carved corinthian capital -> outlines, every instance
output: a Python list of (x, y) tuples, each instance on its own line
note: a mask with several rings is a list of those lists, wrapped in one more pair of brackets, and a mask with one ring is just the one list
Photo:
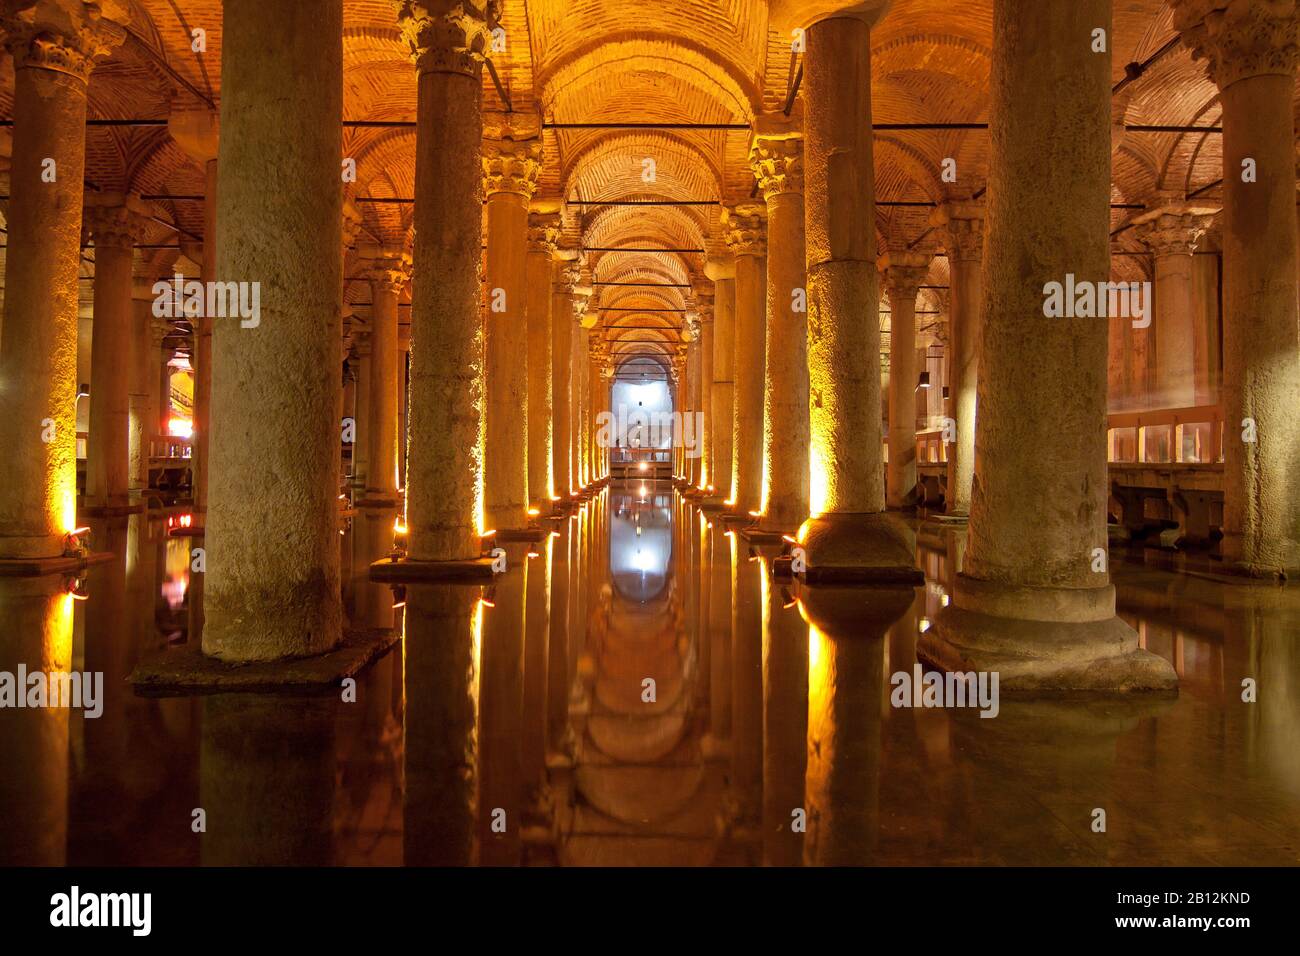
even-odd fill
[(749, 162), (764, 198), (770, 202), (777, 196), (786, 193), (803, 193), (804, 183), (802, 136), (798, 134), (781, 134), (777, 135), (755, 135), (749, 154)]
[(530, 200), (537, 188), (542, 152), (541, 139), (533, 138), (517, 140), (508, 136), (497, 138), (485, 138), (482, 150), (482, 163), (484, 190), (486, 197), (496, 193), (516, 193)]
[(498, 0), (392, 0), (403, 40), (420, 73), (458, 73), (477, 76), (490, 45), (491, 31), (499, 6)]
[(1170, 0), (1174, 13), (1174, 25), (1197, 60), (1206, 60), (1208, 74), (1221, 90), (1241, 79), (1262, 75), (1276, 74), (1294, 76), (1300, 52), (1297, 37), (1298, 16), (1296, 0)]
[(721, 216), (721, 224), (727, 246), (734, 255), (749, 255), (762, 256), (766, 255), (766, 210), (764, 204), (753, 201), (743, 201), (723, 208)]
[(125, 39), (125, 30), (119, 25), (103, 17), (102, 3), (74, 0), (0, 0), (0, 33), (5, 47), (13, 56), (15, 69), (33, 68), (65, 73), (87, 83), (96, 58), (106, 56)]

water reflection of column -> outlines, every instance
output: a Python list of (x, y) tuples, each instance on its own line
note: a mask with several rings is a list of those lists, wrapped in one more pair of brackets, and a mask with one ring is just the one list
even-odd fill
[(489, 599), (493, 606), (485, 608), (483, 625), (479, 768), (481, 796), (477, 814), (481, 861), (485, 865), (518, 865), (521, 852), (520, 828), (523, 803), (522, 751), (525, 626), (525, 602), (529, 567), (521, 549), (510, 548), (510, 571), (497, 577)]
[(261, 694), (218, 694), (203, 698), (200, 760), (200, 806), (206, 812), (206, 829), (201, 838), (201, 857), (203, 866), (328, 865), (333, 862), (333, 810), (335, 785), (335, 697), (283, 697)]
[(763, 593), (763, 824), (763, 862), (768, 865), (795, 866), (802, 862), (804, 834), (794, 829), (794, 810), (804, 809), (804, 780), (807, 761), (808, 677), (808, 626), (793, 608), (786, 608), (785, 589), (770, 581), (765, 563), (762, 570)]
[(719, 755), (731, 735), (731, 685), (732, 677), (731, 644), (731, 570), (730, 549), (736, 536), (717, 528), (709, 528), (709, 551), (707, 562), (709, 597), (709, 613), (707, 639), (710, 644), (710, 699), (708, 744), (713, 754)]
[(839, 640), (813, 626), (809, 630), (806, 802), (808, 832), (804, 844), (804, 863), (811, 865), (862, 865), (872, 862), (876, 845), (881, 747), (881, 709), (878, 702), (883, 688), (883, 644), (878, 633), (844, 635)]
[(737, 814), (736, 824), (743, 830), (757, 825), (761, 816), (763, 776), (762, 637), (760, 585), (761, 563), (750, 561), (737, 536), (733, 534), (728, 537), (731, 544), (733, 681), (732, 686), (732, 757), (733, 783)]
[(548, 665), (551, 622), (551, 600), (553, 544), (555, 539), (548, 535), (540, 544), (534, 546), (528, 561), (527, 592), (526, 596), (523, 700), (522, 747), (522, 767), (525, 795), (530, 809), (537, 809), (545, 770), (548, 687)]
[(546, 755), (569, 753), (566, 741), (569, 678), (569, 655), (571, 600), (572, 585), (577, 566), (574, 555), (576, 544), (575, 523), (565, 520), (558, 537), (552, 532), (551, 539), (552, 569), (550, 630), (547, 666), (548, 674), (546, 697)]
[(684, 509), (683, 523), (693, 531), (695, 553), (697, 557), (694, 574), (688, 586), (697, 594), (698, 610), (696, 618), (695, 642), (698, 665), (697, 696), (704, 713), (708, 713), (713, 669), (712, 646), (710, 635), (710, 590), (709, 585), (711, 568), (709, 563), (710, 533), (705, 515), (687, 505)]
[[(94, 549), (113, 553), (113, 560), (93, 568), (88, 577), (88, 591), (93, 595), (94, 609), (85, 615), (84, 640), (84, 671), (102, 674), (103, 708), (101, 716), (83, 721), (84, 769), (76, 781), (71, 797), (69, 847), (75, 859), (83, 859), (79, 848), (114, 844), (130, 817), (102, 814), (102, 807), (120, 805), (131, 767), (130, 715), (135, 698), (126, 682), (139, 654), (136, 645), (137, 632), (132, 628), (127, 605), (127, 569), (128, 521), (125, 517), (91, 521)], [(148, 752), (137, 740), (136, 755)], [(86, 862), (101, 862), (94, 858)]]
[(476, 587), (456, 586), (408, 585), (406, 593), (405, 627), (404, 862), (408, 865), (466, 865), (474, 862), (477, 783), (477, 728), (482, 621), (481, 590)]
[[(0, 708), (0, 809), (0, 820), (5, 821), (5, 838), (0, 841), (0, 865), (52, 866), (66, 863), (69, 713), (65, 708)], [(6, 625), (0, 632), (0, 669), (15, 674), (20, 663), (29, 670), (64, 671), (71, 666), (73, 603), (60, 578), (0, 578), (0, 618)]]

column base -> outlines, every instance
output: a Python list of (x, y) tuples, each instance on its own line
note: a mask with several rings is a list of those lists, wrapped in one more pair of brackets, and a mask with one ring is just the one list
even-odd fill
[(970, 516), (968, 512), (945, 512), (932, 514), (928, 516), (929, 519), (943, 524), (958, 525), (965, 525), (969, 524)]
[(56, 574), (75, 574), (92, 565), (110, 562), (116, 556), (111, 552), (88, 552), (78, 555), (63, 555), (51, 557), (0, 558), (0, 577), (38, 577)]
[(229, 662), (205, 655), (193, 643), (167, 650), (141, 661), (129, 677), (137, 695), (149, 697), (180, 696), (220, 693), (246, 693), (287, 691), (299, 693), (324, 692), (337, 688), (344, 678), (356, 676), (397, 643), (400, 634), (394, 629), (346, 630), (342, 643), (324, 654), (275, 661)]
[(396, 509), (400, 502), (397, 496), (378, 492), (366, 491), (363, 496), (354, 501), (354, 507), (360, 509)]
[(382, 559), (369, 565), (369, 581), (379, 583), (464, 583), (477, 584), (491, 579), (493, 575), (493, 559), (489, 557), (470, 559), (433, 561), (411, 559), (403, 557)]
[(931, 628), (918, 638), (917, 658), (941, 670), (998, 672), (1001, 691), (1047, 694), (1058, 693), (1177, 692), (1178, 678), (1170, 662), (1138, 646), (1138, 634), (1114, 614), (1115, 594), (1113, 585), (1097, 588), (1046, 588), (1002, 585), (957, 574), (953, 589), (953, 603), (939, 612)]
[(831, 513), (807, 519), (797, 534), (798, 547), (803, 549), (806, 568), (801, 577), (810, 584), (883, 584), (912, 586), (924, 583), (924, 575), (915, 565), (915, 535), (896, 518), (886, 513)]
[(787, 536), (792, 537), (796, 528), (784, 531), (760, 527), (744, 528), (737, 532), (751, 543), (760, 545), (781, 544)]
[(539, 527), (528, 526), (521, 528), (497, 529), (492, 537), (494, 542), (520, 542), (535, 543), (540, 541), (550, 533)]
[(79, 509), (79, 515), (83, 517), (120, 517), (143, 512), (145, 508), (145, 502), (140, 501), (116, 504), (86, 505)]

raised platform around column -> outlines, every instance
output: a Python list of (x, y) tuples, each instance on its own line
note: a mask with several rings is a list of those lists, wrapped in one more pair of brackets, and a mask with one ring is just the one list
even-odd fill
[(796, 545), (804, 550), (806, 568), (801, 577), (810, 584), (911, 586), (923, 583), (924, 575), (915, 565), (915, 536), (897, 517), (883, 513), (831, 513), (808, 519), (799, 530)]
[(918, 638), (917, 658), (942, 670), (998, 672), (1002, 691), (1036, 693), (1177, 691), (1178, 677), (1169, 661), (1138, 646), (1138, 634), (1115, 614), (1115, 593), (1113, 585), (1096, 588), (1044, 588), (1002, 585), (957, 574), (953, 588), (953, 603), (939, 611), (930, 629)]
[(527, 527), (512, 529), (497, 529), (492, 537), (493, 542), (523, 542), (534, 543), (542, 540), (549, 532), (540, 527)]
[(116, 505), (106, 505), (84, 506), (78, 509), (79, 516), (100, 518), (109, 517), (120, 517), (140, 513), (146, 510), (145, 502), (139, 501), (131, 503)]
[(273, 661), (227, 662), (205, 655), (194, 644), (164, 651), (143, 660), (129, 678), (137, 694), (150, 697), (181, 696), (220, 693), (280, 692), (307, 693), (326, 691), (338, 686), (343, 679), (357, 675), (398, 642), (400, 636), (395, 629), (348, 629), (338, 647), (324, 654)]
[(493, 559), (487, 556), (473, 559), (434, 561), (414, 560), (403, 558), (385, 558), (370, 564), (369, 580), (378, 583), (425, 583), (436, 582), (453, 583), (457, 582), (476, 583), (491, 579), (493, 572)]
[(110, 562), (116, 556), (111, 552), (91, 552), (86, 554), (69, 556), (65, 555), (46, 558), (0, 558), (0, 577), (38, 577), (47, 575), (76, 573), (92, 565)]

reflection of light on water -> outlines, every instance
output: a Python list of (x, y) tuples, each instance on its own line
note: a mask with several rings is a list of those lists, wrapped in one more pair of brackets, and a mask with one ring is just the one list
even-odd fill
[(638, 548), (633, 559), (633, 564), (636, 569), (644, 573), (657, 570), (659, 566), (659, 558), (653, 549), (646, 549)]
[(161, 588), (162, 595), (171, 609), (176, 609), (182, 606), (188, 586), (190, 571), (190, 538), (167, 538), (166, 543), (166, 551), (164, 579)]

